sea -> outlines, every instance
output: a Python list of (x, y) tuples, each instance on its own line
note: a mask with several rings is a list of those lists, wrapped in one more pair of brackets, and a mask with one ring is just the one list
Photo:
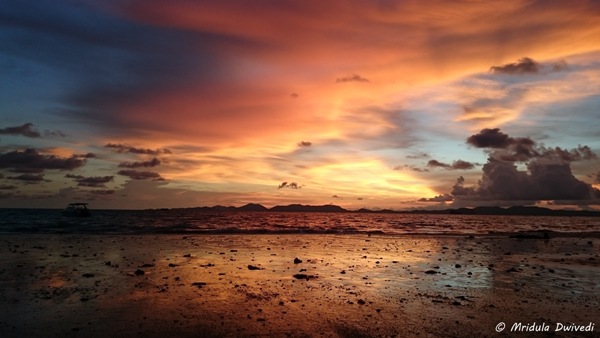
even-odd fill
[(92, 210), (92, 217), (71, 217), (62, 215), (62, 210), (46, 209), (0, 209), (0, 233), (87, 234), (301, 234), (347, 234), (410, 235), (477, 235), (547, 233), (570, 235), (581, 234), (600, 234), (600, 217), (548, 216), (450, 215), (383, 213), (351, 213), (289, 212), (247, 212), (239, 211), (209, 212), (190, 209), (122, 210)]

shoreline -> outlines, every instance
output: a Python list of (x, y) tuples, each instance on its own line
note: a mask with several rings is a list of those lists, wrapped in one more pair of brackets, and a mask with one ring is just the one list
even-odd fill
[[(132, 336), (225, 337), (249, 336), (302, 337), (449, 336), (453, 337), (498, 336), (495, 326), (504, 321), (509, 329), (513, 323), (577, 324), (600, 323), (600, 295), (599, 238), (586, 236), (554, 237), (542, 240), (493, 235), (457, 236), (438, 235), (294, 234), (121, 234), (114, 235), (46, 234), (0, 234), (0, 336), (128, 337)], [(560, 333), (559, 336), (593, 336), (599, 333)]]

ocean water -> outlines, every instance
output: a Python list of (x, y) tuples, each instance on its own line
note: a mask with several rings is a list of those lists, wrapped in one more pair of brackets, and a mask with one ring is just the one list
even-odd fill
[(470, 215), (385, 214), (353, 213), (310, 213), (292, 212), (288, 213), (266, 212), (208, 212), (189, 209), (167, 210), (92, 210), (92, 217), (82, 218), (63, 216), (61, 210), (43, 209), (0, 209), (0, 233), (72, 233), (95, 234), (145, 234), (178, 233), (186, 234), (269, 233), (277, 234), (300, 233), (354, 234), (358, 233), (392, 235), (423, 234), (510, 234), (524, 232), (548, 231), (571, 234), (580, 233), (600, 233), (600, 217), (512, 216)]

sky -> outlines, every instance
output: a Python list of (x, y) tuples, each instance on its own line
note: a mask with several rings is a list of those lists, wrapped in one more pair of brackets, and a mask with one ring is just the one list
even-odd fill
[(71, 202), (89, 202), (91, 208), (166, 208), (260, 203), (268, 207), (296, 203), (317, 205), (334, 204), (347, 208), (436, 209), (482, 206), (534, 205), (552, 208), (600, 210), (600, 1), (277, 1), (115, 0), (51, 1), (22, 0), (0, 2), (0, 207), (60, 208)]

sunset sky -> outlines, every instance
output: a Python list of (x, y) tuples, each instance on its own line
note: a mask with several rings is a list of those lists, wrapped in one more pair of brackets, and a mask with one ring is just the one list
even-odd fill
[(140, 0), (40, 1), (0, 2), (0, 207), (63, 207), (69, 202), (88, 201), (92, 208), (142, 208), (261, 204), (267, 207), (294, 203), (339, 205), (348, 208), (450, 208), (483, 205), (537, 205), (555, 208), (600, 209), (600, 1), (207, 1), (185, 0), (157, 1)]

